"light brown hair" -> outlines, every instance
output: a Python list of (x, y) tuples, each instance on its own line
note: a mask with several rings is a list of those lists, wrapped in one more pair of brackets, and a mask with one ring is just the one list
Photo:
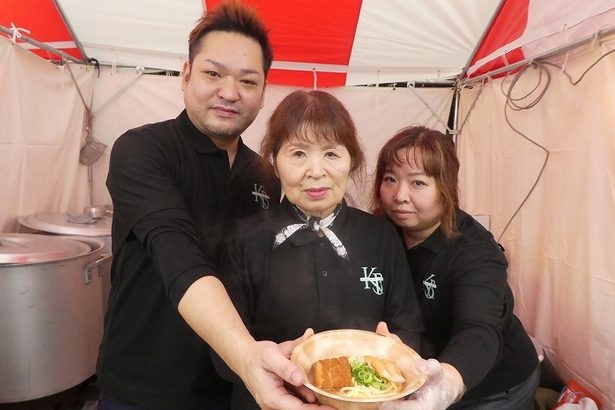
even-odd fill
[(459, 208), (458, 183), (459, 162), (457, 156), (454, 143), (451, 138), (438, 131), (420, 126), (411, 126), (398, 131), (382, 148), (379, 152), (372, 195), (372, 211), (377, 214), (384, 215), (380, 193), (380, 187), (383, 181), (384, 174), (392, 164), (411, 163), (410, 150), (414, 150), (413, 163), (421, 164), (426, 176), (434, 177), (443, 209), (443, 214), (441, 218), (441, 228), (448, 238), (452, 238), (457, 235), (455, 218), (456, 212)]
[(358, 139), (356, 128), (350, 114), (341, 102), (331, 94), (318, 90), (307, 91), (298, 90), (287, 95), (277, 107), (268, 121), (266, 133), (261, 143), (261, 154), (266, 158), (274, 160), (284, 142), (293, 137), (308, 140), (308, 131), (312, 132), (316, 137), (342, 145), (348, 150), (351, 160), (351, 166), (350, 175), (356, 183), (364, 175), (365, 157), (361, 145)]

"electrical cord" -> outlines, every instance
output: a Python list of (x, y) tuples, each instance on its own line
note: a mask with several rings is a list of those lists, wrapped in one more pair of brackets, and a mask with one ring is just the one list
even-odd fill
[(615, 52), (615, 49), (614, 49), (607, 52), (600, 57), (583, 72), (577, 80), (572, 80), (572, 77), (560, 66), (556, 64), (548, 62), (542, 62), (542, 64), (552, 66), (557, 68), (562, 71), (564, 75), (568, 78), (571, 85), (576, 86), (592, 68), (598, 64), (602, 59)]
[[(573, 80), (570, 74), (565, 71), (562, 67), (556, 64), (544, 61), (536, 62), (531, 62), (519, 70), (514, 76), (507, 90), (503, 89), (509, 74), (504, 79), (501, 83), (501, 88), (502, 92), (506, 97), (506, 103), (504, 109), (505, 120), (511, 129), (525, 139), (545, 152), (545, 158), (541, 168), (532, 186), (504, 227), (497, 239), (498, 243), (513, 221), (527, 201), (535, 189), (542, 176), (548, 162), (550, 153), (547, 148), (535, 141), (513, 126), (508, 115), (508, 109), (515, 111), (519, 111), (529, 109), (537, 105), (546, 93), (551, 81), (551, 74), (546, 66), (551, 66), (560, 70), (568, 79), (571, 85), (575, 86), (580, 83), (587, 73), (603, 59), (609, 55), (615, 52), (615, 49), (607, 52), (600, 57), (593, 63), (581, 74), (577, 80)], [(540, 70), (536, 85), (532, 90), (522, 97), (513, 98), (512, 94), (515, 86), (519, 80), (526, 72), (530, 68), (536, 68)], [(546, 78), (545, 83), (534, 100), (524, 106), (520, 103), (537, 91), (543, 82), (543, 74)]]
[[(546, 167), (550, 154), (547, 148), (535, 141), (513, 126), (508, 115), (508, 109), (515, 111), (519, 111), (529, 109), (539, 103), (546, 93), (551, 81), (551, 75), (547, 69), (540, 63), (530, 63), (517, 72), (510, 84), (507, 91), (504, 91), (504, 85), (508, 74), (501, 84), (501, 89), (506, 98), (506, 103), (504, 109), (504, 114), (506, 122), (512, 130), (525, 139), (545, 152), (545, 157), (541, 168), (532, 186), (524, 198), (508, 221), (497, 239), (498, 243), (514, 219), (526, 203), (538, 184)], [(518, 81), (526, 72), (530, 68), (537, 68), (540, 70), (536, 86), (524, 96), (516, 98), (513, 97), (513, 90)], [(546, 77), (545, 83), (540, 90), (534, 100), (525, 105), (520, 104), (538, 90), (543, 83), (543, 73)]]

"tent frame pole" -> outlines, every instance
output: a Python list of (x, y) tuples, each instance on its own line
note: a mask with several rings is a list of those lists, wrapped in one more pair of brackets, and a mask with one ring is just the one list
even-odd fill
[(63, 22), (67, 28), (77, 48), (82, 56), (84, 61), (88, 61), (88, 57), (83, 46), (75, 34), (75, 32), (69, 21), (66, 17), (64, 11), (60, 5), (57, 0), (53, 0), (53, 3), (62, 19)]
[(501, 0), (497, 8), (496, 8), (484, 30), (476, 44), (473, 50), (461, 72), (457, 78), (462, 79), (466, 76), (467, 70), (469, 69), (470, 65), (477, 53), (488, 33), (491, 29), (495, 21), (499, 15), (503, 7), (506, 0)]
[(459, 86), (455, 85), (453, 90), (453, 94), (451, 102), (451, 106), (449, 114), (447, 129), (447, 133), (452, 139), (455, 145), (457, 144), (458, 136), (459, 132), (458, 125), (459, 107), (460, 93), (461, 90)]
[(476, 83), (481, 82), (485, 79), (489, 79), (500, 74), (509, 72), (538, 60), (543, 60), (564, 52), (589, 44), (596, 42), (604, 38), (615, 34), (615, 28), (602, 31), (598, 31), (591, 35), (569, 44), (562, 46), (539, 55), (532, 58), (527, 58), (518, 62), (514, 63), (475, 77), (463, 80), (462, 81), (462, 86), (468, 86)]
[[(46, 44), (40, 42), (22, 34), (18, 37), (22, 40), (39, 48), (61, 57), (62, 61), (71, 61), (75, 63), (82, 64), (86, 64), (86, 62), (70, 55), (64, 52)], [(13, 35), (13, 30), (2, 25), (0, 25), (0, 31), (11, 36)]]

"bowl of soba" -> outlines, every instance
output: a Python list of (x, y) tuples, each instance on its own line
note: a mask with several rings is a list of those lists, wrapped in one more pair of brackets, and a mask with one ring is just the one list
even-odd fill
[(420, 388), (426, 381), (427, 375), (419, 370), (418, 364), (422, 359), (413, 349), (391, 338), (367, 331), (346, 329), (318, 332), (295, 346), (290, 359), (303, 370), (307, 377), (306, 386), (315, 393), (319, 403), (340, 410), (377, 410), (383, 402), (404, 398)]

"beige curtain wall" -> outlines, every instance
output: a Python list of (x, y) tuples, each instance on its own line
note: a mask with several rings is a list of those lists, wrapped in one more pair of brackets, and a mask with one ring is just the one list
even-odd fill
[[(615, 40), (598, 43), (559, 56), (548, 62), (557, 65), (541, 64), (504, 79), (496, 79), (461, 91), (460, 122), (463, 126), (457, 143), (461, 164), (461, 196), (464, 207), (472, 213), (491, 215), (491, 231), (504, 247), (510, 263), (509, 280), (516, 296), (516, 312), (529, 332), (544, 347), (547, 357), (566, 381), (572, 377), (601, 397), (605, 409), (615, 409), (615, 96), (615, 53), (605, 56), (574, 86), (570, 83), (577, 81), (592, 64), (615, 48)], [(517, 111), (510, 108), (511, 99), (517, 99)], [(525, 203), (521, 205), (537, 179), (535, 188)], [(505, 227), (520, 206), (520, 210), (504, 232)], [(547, 153), (548, 159), (540, 176)]]
[[(74, 212), (82, 210), (88, 200), (87, 167), (79, 164), (79, 152), (85, 136), (84, 129), (85, 109), (67, 66), (57, 66), (39, 58), (18, 45), (14, 45), (6, 38), (0, 35), (0, 232), (14, 231), (18, 226), (16, 216), (48, 211), (53, 209)], [(93, 89), (95, 76), (93, 71), (79, 66), (71, 66), (72, 72), (85, 100), (89, 101)]]

